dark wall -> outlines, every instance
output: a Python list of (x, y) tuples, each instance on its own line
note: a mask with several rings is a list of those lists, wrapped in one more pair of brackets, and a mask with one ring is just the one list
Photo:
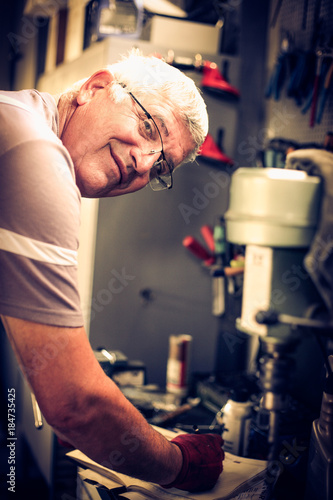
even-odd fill
[[(174, 174), (174, 188), (170, 191), (153, 194), (148, 187), (140, 192), (123, 197), (101, 200), (98, 221), (90, 339), (94, 349), (102, 345), (111, 349), (120, 349), (131, 359), (139, 359), (146, 364), (148, 371), (148, 381), (164, 385), (168, 352), (169, 335), (185, 333), (193, 336), (191, 370), (203, 372), (224, 371), (228, 373), (243, 369), (247, 351), (247, 343), (244, 337), (230, 344), (231, 335), (237, 335), (233, 322), (239, 313), (239, 301), (225, 320), (214, 317), (211, 312), (212, 284), (208, 270), (182, 247), (182, 239), (191, 234), (201, 241), (200, 228), (206, 224), (213, 226), (219, 216), (223, 215), (228, 205), (230, 171), (221, 165), (213, 166), (200, 159), (196, 163), (183, 166)], [(209, 132), (217, 142), (219, 129), (224, 131), (223, 146), (227, 155), (236, 159), (238, 144), (249, 131), (248, 122), (252, 131), (261, 127), (264, 116), (264, 103), (260, 96), (263, 85), (268, 7), (265, 2), (255, 2), (266, 7), (258, 10), (247, 6), (252, 2), (245, 2), (247, 9), (240, 19), (253, 27), (259, 22), (260, 30), (246, 28), (245, 33), (241, 38), (240, 52), (233, 56), (222, 54), (218, 56), (206, 55), (204, 59), (215, 60), (221, 70), (226, 59), (229, 63), (228, 75), (231, 84), (241, 90), (241, 100), (235, 101), (203, 92), (208, 110), (210, 122)], [(110, 292), (109, 282), (124, 269), (129, 277), (118, 292)], [(255, 60), (255, 72), (243, 70), (243, 51), (249, 60)], [(201, 75), (190, 74), (200, 87)]]
[(15, 65), (21, 56), (21, 52), (17, 50), (14, 34), (17, 35), (17, 27), (22, 16), (24, 5), (24, 0), (14, 0), (6, 2), (2, 0), (0, 14), (0, 65), (1, 69), (0, 74), (0, 88), (4, 90), (12, 90), (14, 85), (15, 73)]
[[(182, 167), (174, 176), (175, 187), (170, 191), (155, 193), (148, 187), (137, 193), (100, 202), (90, 338), (94, 348), (103, 345), (111, 349), (120, 349), (131, 359), (141, 359), (148, 367), (148, 382), (164, 384), (165, 378), (169, 336), (173, 334), (189, 334), (193, 336), (192, 353), (192, 369), (210, 371), (214, 368), (215, 348), (217, 337), (217, 320), (211, 315), (211, 282), (208, 270), (181, 245), (185, 236), (192, 235), (200, 239), (200, 227), (205, 224), (213, 224), (216, 214), (223, 214), (226, 208), (229, 178), (227, 174), (202, 165), (193, 164)], [(184, 220), (182, 208), (192, 214)]]

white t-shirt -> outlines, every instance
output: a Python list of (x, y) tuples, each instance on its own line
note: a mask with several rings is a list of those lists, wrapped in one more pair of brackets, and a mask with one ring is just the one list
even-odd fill
[(58, 137), (58, 113), (56, 103), (51, 95), (31, 90), (16, 92), (0, 92), (0, 314), (57, 326), (77, 327), (83, 324), (78, 288), (77, 265), (78, 238), (80, 221), (80, 194), (75, 182), (74, 167), (68, 152)]

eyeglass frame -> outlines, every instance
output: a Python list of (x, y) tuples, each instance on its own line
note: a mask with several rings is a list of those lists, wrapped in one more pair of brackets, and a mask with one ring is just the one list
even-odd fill
[(128, 91), (127, 92), (134, 101), (142, 110), (145, 114), (148, 119), (152, 121), (155, 126), (159, 136), (161, 143), (161, 151), (152, 151), (148, 153), (144, 153), (150, 155), (155, 153), (160, 152), (163, 159), (155, 161), (152, 167), (153, 168), (163, 161), (165, 162), (169, 170), (170, 182), (170, 186), (166, 185), (165, 181), (159, 176), (151, 178), (151, 169), (149, 175), (149, 185), (153, 191), (158, 191), (153, 188), (151, 183), (154, 179), (158, 179), (158, 181), (162, 187), (159, 190), (171, 189), (173, 186), (173, 179), (172, 172), (173, 170), (166, 159), (163, 148), (163, 142), (161, 134), (156, 122), (152, 116), (139, 101), (133, 94), (132, 92)]

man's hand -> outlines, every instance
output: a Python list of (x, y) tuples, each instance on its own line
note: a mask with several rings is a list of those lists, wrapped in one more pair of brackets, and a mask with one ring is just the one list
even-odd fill
[(222, 462), (224, 458), (224, 453), (222, 447), (223, 441), (220, 435), (214, 434), (192, 435), (194, 434), (183, 434), (170, 441), (175, 444), (181, 449), (183, 457), (183, 463), (182, 468), (176, 479), (171, 483), (167, 485), (163, 485), (164, 489), (173, 487), (192, 492), (197, 492), (212, 489), (223, 469)]

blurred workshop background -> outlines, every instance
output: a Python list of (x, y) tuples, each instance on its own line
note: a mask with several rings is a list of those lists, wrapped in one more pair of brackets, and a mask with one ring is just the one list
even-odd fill
[[(329, 0), (227, 0), (223, 1), (167, 0), (13, 0), (0, 4), (0, 89), (7, 90), (33, 88), (55, 94), (64, 90), (72, 83), (115, 61), (133, 47), (138, 47), (145, 55), (156, 54), (186, 72), (201, 88), (209, 113), (209, 137), (198, 159), (175, 172), (173, 189), (158, 194), (146, 189), (124, 197), (98, 200), (83, 200), (80, 255), (80, 288), (86, 328), (93, 348), (124, 352), (134, 373), (144, 373), (144, 383), (165, 387), (170, 335), (191, 335), (191, 373), (200, 380), (213, 376), (216, 383), (247, 372), (253, 359), (253, 339), (237, 329), (235, 323), (241, 309), (242, 285), (240, 276), (233, 280), (224, 315), (215, 314), (212, 305), (212, 278), (205, 256), (195, 256), (183, 242), (189, 237), (203, 245), (202, 227), (214, 227), (227, 210), (231, 175), (238, 167), (283, 167), (287, 150), (310, 146), (332, 150), (333, 112), (332, 72), (333, 38), (333, 3)], [(29, 390), (25, 389), (18, 404), (17, 423), (24, 438), (22, 445), (22, 467), (27, 477), (38, 482), (43, 492), (39, 498), (65, 498), (59, 493), (64, 474), (52, 433), (46, 424), (41, 432), (34, 429)], [(308, 362), (313, 356), (312, 373), (318, 368), (318, 375), (305, 383), (303, 378), (294, 386), (298, 399), (316, 409), (321, 402), (321, 361), (317, 352), (306, 352), (299, 377), (303, 377)], [(2, 337), (2, 388), (25, 386), (6, 340)], [(110, 279), (118, 286), (110, 289)]]

